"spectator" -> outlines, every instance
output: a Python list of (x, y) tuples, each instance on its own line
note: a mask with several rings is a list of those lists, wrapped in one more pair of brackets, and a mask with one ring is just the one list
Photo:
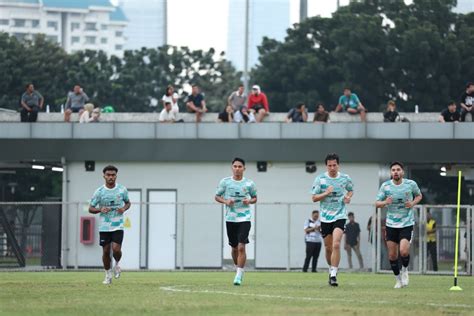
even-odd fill
[(218, 114), (218, 122), (223, 122), (230, 123), (234, 122), (234, 112), (233, 108), (231, 104), (229, 104), (224, 108), (226, 109), (222, 112)]
[(388, 101), (386, 110), (383, 115), (384, 117), (384, 122), (392, 122), (399, 121), (400, 119), (399, 113), (396, 110), (396, 105), (394, 101), (390, 100), (391, 101)]
[[(99, 116), (95, 115), (94, 112), (94, 106), (92, 103), (88, 103), (84, 105), (84, 112), (83, 110), (79, 118), (79, 123), (84, 123), (97, 122), (99, 118)], [(99, 112), (100, 114), (100, 110), (98, 110)]]
[(314, 123), (319, 122), (328, 122), (329, 120), (329, 114), (325, 109), (324, 105), (322, 104), (318, 104), (316, 108), (316, 111), (314, 115), (313, 121)]
[(159, 121), (163, 123), (174, 123), (176, 120), (176, 113), (177, 112), (173, 111), (172, 104), (171, 102), (166, 101), (164, 105), (164, 109), (161, 112), (159, 117)]
[(319, 219), (319, 211), (314, 210), (310, 219), (306, 220), (304, 226), (305, 237), (306, 247), (306, 255), (303, 268), (303, 272), (307, 272), (309, 266), (309, 262), (310, 262), (312, 258), (312, 272), (317, 272), (317, 264), (321, 248), (322, 240), (320, 230), (321, 223)]
[(94, 122), (99, 122), (101, 113), (101, 110), (98, 106), (96, 109), (95, 107), (93, 111), (92, 112), (92, 117)]
[(361, 119), (362, 123), (366, 121), (366, 110), (355, 93), (351, 93), (351, 90), (348, 88), (344, 88), (344, 93), (339, 99), (338, 104), (335, 110), (335, 112), (347, 111), (350, 114), (360, 114)]
[(448, 105), (447, 109), (444, 109), (440, 114), (439, 118), (439, 122), (459, 122), (461, 116), (454, 101), (451, 101)]
[(37, 122), (38, 111), (43, 108), (44, 100), (43, 96), (39, 92), (34, 89), (34, 84), (30, 83), (26, 85), (26, 91), (22, 95), (21, 100), (21, 104), (22, 108), (20, 114), (21, 122)]
[(287, 123), (292, 122), (296, 122), (294, 123), (301, 122), (306, 122), (308, 117), (308, 115), (306, 107), (304, 103), (300, 103), (295, 107), (293, 108), (289, 111), (285, 120)]
[(361, 232), (359, 224), (355, 221), (354, 212), (348, 213), (349, 223), (346, 224), (344, 233), (345, 239), (345, 250), (347, 251), (349, 268), (351, 269), (353, 268), (352, 261), (352, 249), (356, 253), (359, 263), (360, 270), (364, 268), (363, 259), (360, 250), (360, 232)]
[(263, 93), (258, 85), (254, 85), (252, 88), (252, 92), (248, 99), (248, 107), (250, 111), (254, 112), (256, 118), (256, 122), (262, 122), (263, 118), (270, 113), (268, 101), (266, 95)]
[(256, 122), (254, 114), (251, 112), (247, 110), (249, 109), (245, 106), (242, 106), (238, 112), (237, 110), (234, 114), (234, 121), (238, 123), (244, 122), (242, 123), (252, 123)]
[(470, 82), (466, 85), (466, 89), (465, 91), (461, 96), (460, 104), (461, 106), (461, 121), (466, 121), (466, 118), (467, 114), (470, 114), (470, 119), (469, 117), (468, 121), (474, 121), (473, 113), (472, 108), (473, 110), (474, 100), (474, 83)]
[(166, 88), (166, 91), (162, 98), (163, 105), (165, 108), (165, 103), (168, 102), (170, 102), (172, 106), (172, 110), (175, 114), (179, 113), (179, 108), (178, 101), (179, 97), (177, 93), (174, 91), (174, 87), (170, 85)]
[(73, 88), (73, 90), (68, 93), (66, 104), (66, 109), (64, 113), (64, 121), (69, 122), (70, 122), (70, 119), (71, 113), (79, 113), (79, 116), (81, 116), (85, 103), (89, 101), (89, 99), (87, 95), (83, 91), (80, 85), (76, 84)]
[(192, 88), (192, 94), (188, 96), (187, 102), (186, 105), (189, 111), (196, 113), (196, 121), (197, 123), (201, 122), (201, 118), (203, 114), (203, 113), (207, 112), (206, 103), (204, 99), (204, 96), (200, 93), (200, 89), (197, 85), (193, 85)]
[(244, 85), (240, 84), (237, 91), (232, 92), (231, 94), (228, 98), (228, 104), (232, 105), (234, 112), (236, 112), (240, 110), (242, 106), (246, 105), (246, 100), (247, 98), (244, 92)]
[(438, 271), (437, 256), (436, 232), (436, 222), (429, 211), (426, 213), (427, 219), (426, 225), (427, 245), (427, 250), (432, 262), (432, 267), (433, 271)]

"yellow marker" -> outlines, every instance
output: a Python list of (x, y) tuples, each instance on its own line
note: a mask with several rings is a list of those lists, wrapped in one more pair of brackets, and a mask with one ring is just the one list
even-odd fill
[(131, 228), (131, 222), (129, 218), (130, 217), (126, 217), (124, 224), (124, 227), (127, 228)]
[(458, 267), (459, 236), (459, 231), (460, 213), (461, 191), (461, 180), (462, 172), (458, 170), (458, 184), (457, 205), (457, 215), (456, 226), (455, 251), (454, 280), (454, 284), (455, 285), (450, 288), (451, 291), (462, 291), (461, 287), (457, 285)]

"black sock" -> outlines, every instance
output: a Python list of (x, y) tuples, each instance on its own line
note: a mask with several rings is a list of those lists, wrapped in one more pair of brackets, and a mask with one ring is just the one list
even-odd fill
[(409, 255), (405, 257), (402, 256), (401, 258), (403, 267), (407, 268), (409, 264), (410, 255), (409, 257)]
[(400, 274), (400, 270), (398, 262), (398, 260), (390, 260), (390, 265), (395, 276), (398, 276)]

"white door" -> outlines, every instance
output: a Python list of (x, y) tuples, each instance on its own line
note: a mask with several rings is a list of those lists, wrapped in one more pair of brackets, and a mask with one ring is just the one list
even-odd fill
[[(176, 198), (177, 194), (175, 190), (163, 191), (156, 191), (150, 190), (148, 193), (148, 202), (150, 203), (148, 207), (148, 269), (175, 269), (176, 265)], [(157, 203), (169, 203), (167, 204), (155, 204)]]
[(122, 251), (123, 255), (120, 264), (123, 269), (140, 269), (140, 244), (141, 210), (141, 190), (129, 190), (129, 198), (132, 204), (129, 210), (124, 213), (124, 239), (122, 245)]

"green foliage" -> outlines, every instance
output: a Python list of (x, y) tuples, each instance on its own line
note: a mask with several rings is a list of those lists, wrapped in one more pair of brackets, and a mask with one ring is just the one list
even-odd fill
[(360, 98), (363, 104), (371, 111), (380, 111), (389, 99), (396, 100), (399, 110), (413, 110), (415, 104), (419, 104), (422, 111), (440, 111), (450, 99), (457, 99), (464, 89), (465, 83), (474, 77), (474, 55), (469, 45), (474, 39), (474, 14), (464, 15), (452, 13), (451, 9), (456, 4), (456, 0), (415, 0), (409, 7), (401, 0), (372, 0), (343, 7), (330, 18), (313, 17), (289, 30), (284, 43), (265, 38), (260, 48), (260, 64), (252, 72), (252, 81), (259, 84), (268, 95), (272, 111), (285, 111), (299, 102), (306, 102), (313, 109), (315, 104), (321, 101), (331, 108), (335, 106), (344, 86), (349, 86)]
[[(44, 36), (37, 36), (34, 41), (20, 42), (4, 33), (0, 33), (0, 72), (4, 75), (0, 83), (0, 107), (15, 109), (19, 108), (19, 100), (26, 84), (31, 81), (45, 98), (45, 104), (50, 104), (53, 110), (59, 111), (60, 104), (65, 103), (67, 94), (75, 84), (80, 84), (91, 99), (94, 104), (100, 106), (113, 105), (116, 111), (139, 112), (148, 111), (152, 99), (160, 100), (168, 85), (172, 83), (184, 99), (183, 88), (195, 82), (201, 86), (210, 110), (219, 111), (224, 107), (226, 98), (237, 87), (241, 76), (223, 56), (215, 56), (215, 50), (203, 51), (193, 51), (186, 47), (179, 47), (166, 46), (155, 49), (144, 49), (125, 52), (123, 58), (108, 55), (102, 51), (81, 51), (68, 55), (58, 46), (46, 40)], [(184, 100), (179, 103), (184, 111)]]

